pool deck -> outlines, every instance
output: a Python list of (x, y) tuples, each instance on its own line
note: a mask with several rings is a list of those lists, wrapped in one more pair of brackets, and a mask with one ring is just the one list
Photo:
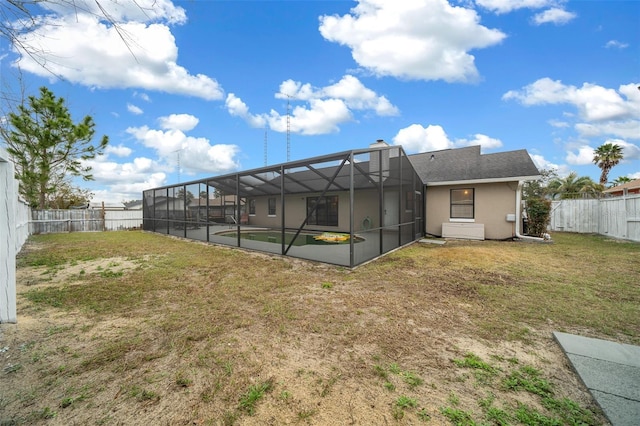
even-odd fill
[(588, 389), (613, 426), (640, 426), (640, 347), (621, 343), (558, 332), (554, 332), (553, 336), (563, 350), (577, 374)]

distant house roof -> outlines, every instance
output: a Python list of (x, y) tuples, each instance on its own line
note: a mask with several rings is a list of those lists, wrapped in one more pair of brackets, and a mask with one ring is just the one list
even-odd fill
[(118, 202), (90, 202), (89, 204), (89, 208), (92, 209), (100, 209), (104, 208), (106, 210), (124, 210), (126, 206), (122, 203)]
[(540, 178), (540, 173), (526, 150), (519, 150), (488, 154), (481, 154), (480, 145), (462, 148), (442, 150), (410, 155), (408, 157), (425, 185), (438, 185), (460, 183), (468, 181), (484, 181), (488, 182), (495, 181), (530, 180)]
[(640, 179), (636, 179), (629, 182), (609, 188), (604, 190), (603, 193), (613, 195), (619, 192), (621, 196), (625, 191), (629, 193), (637, 193), (640, 189)]
[(125, 208), (128, 210), (141, 210), (143, 205), (143, 204), (142, 200), (133, 200), (135, 201), (124, 202)]

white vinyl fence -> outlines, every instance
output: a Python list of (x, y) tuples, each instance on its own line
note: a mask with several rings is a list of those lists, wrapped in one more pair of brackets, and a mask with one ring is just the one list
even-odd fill
[(0, 148), (0, 323), (8, 322), (17, 323), (16, 304), (16, 255), (28, 237), (29, 207), (18, 198), (18, 184), (14, 177), (14, 168), (5, 149)]
[(553, 201), (551, 215), (550, 230), (583, 233), (596, 233), (622, 239), (626, 239), (640, 242), (640, 195), (627, 195), (623, 197), (615, 197), (599, 199), (572, 199)]
[(116, 210), (116, 211), (96, 209), (82, 209), (80, 210), (32, 210), (31, 214), (30, 229), (30, 234), (101, 231), (136, 229), (142, 228), (142, 210)]

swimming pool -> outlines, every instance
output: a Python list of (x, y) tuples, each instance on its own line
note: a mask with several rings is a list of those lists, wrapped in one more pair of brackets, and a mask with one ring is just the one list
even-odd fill
[[(244, 230), (239, 232), (241, 239), (280, 244), (282, 243), (282, 234), (280, 231), (268, 230)], [(294, 241), (293, 246), (316, 245), (332, 245), (349, 244), (349, 239), (328, 241), (317, 238), (323, 233), (300, 233)], [(226, 237), (237, 238), (237, 231), (227, 231), (215, 234)], [(285, 244), (289, 245), (295, 236), (295, 233), (285, 232)], [(358, 243), (364, 241), (364, 239), (356, 236), (353, 242)]]

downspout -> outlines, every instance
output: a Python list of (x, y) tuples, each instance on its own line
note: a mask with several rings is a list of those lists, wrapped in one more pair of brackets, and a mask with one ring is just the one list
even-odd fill
[(546, 241), (542, 238), (522, 235), (520, 233), (520, 226), (522, 218), (521, 208), (522, 200), (521, 193), (522, 195), (522, 188), (524, 181), (520, 180), (517, 187), (516, 194), (516, 216), (515, 233), (515, 237), (524, 240), (536, 242), (542, 242)]

